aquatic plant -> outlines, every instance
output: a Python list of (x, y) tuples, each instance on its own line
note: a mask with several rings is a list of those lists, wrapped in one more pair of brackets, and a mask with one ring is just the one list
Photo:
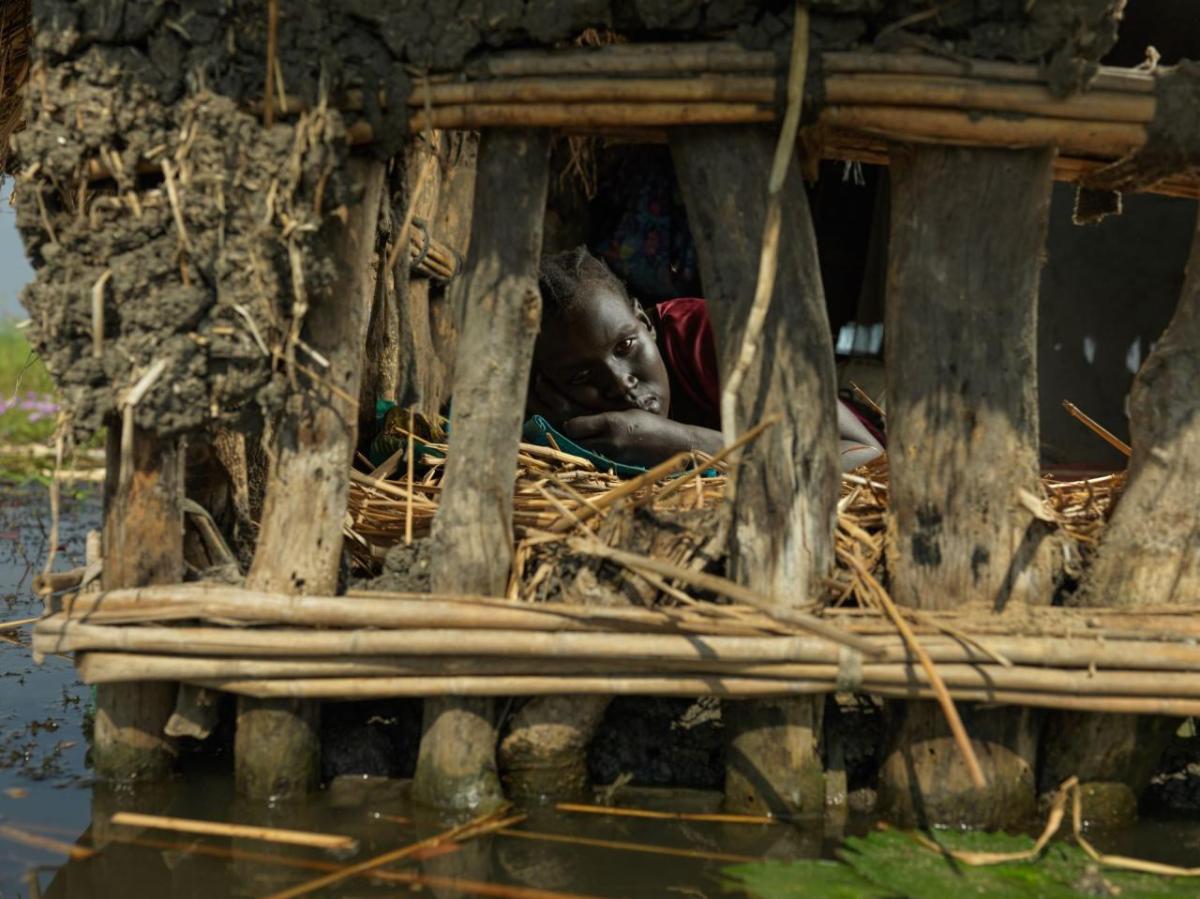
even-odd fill
[[(1036, 861), (975, 867), (957, 862), (947, 851), (933, 852), (903, 832), (880, 830), (863, 837), (849, 837), (839, 853), (841, 860), (764, 861), (724, 868), (730, 887), (738, 887), (758, 899), (800, 899), (817, 896), (838, 899), (943, 899), (948, 896), (986, 896), (995, 899), (1072, 899), (1081, 895), (1135, 897), (1195, 897), (1198, 884), (1194, 878), (1173, 878), (1099, 868), (1080, 847), (1063, 843), (1051, 843)], [(1005, 834), (937, 830), (933, 835), (941, 849), (971, 852), (1023, 852), (1034, 846), (1033, 838)]]

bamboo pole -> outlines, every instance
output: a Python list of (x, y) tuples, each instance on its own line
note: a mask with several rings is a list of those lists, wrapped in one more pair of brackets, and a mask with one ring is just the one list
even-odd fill
[(629, 676), (617, 675), (577, 677), (513, 676), (400, 677), (249, 680), (214, 678), (197, 681), (200, 685), (250, 696), (360, 699), (398, 697), (480, 697), (558, 695), (611, 695), (777, 697), (827, 693), (829, 687), (821, 682), (676, 675)]
[[(51, 603), (49, 611), (87, 623), (111, 623), (103, 617), (111, 614), (119, 621), (142, 622), (177, 619), (204, 618), (272, 624), (301, 624), (319, 627), (448, 627), (563, 630), (636, 629), (725, 634), (727, 625), (711, 615), (725, 613), (749, 630), (779, 632), (779, 623), (744, 606), (703, 604), (693, 608), (586, 607), (569, 602), (524, 603), (506, 599), (460, 594), (424, 594), (382, 591), (349, 590), (344, 597), (300, 596), (253, 591), (221, 584), (197, 582), (111, 590), (104, 593), (70, 595)], [(947, 626), (960, 629), (974, 638), (998, 635), (1035, 638), (1080, 637), (1177, 643), (1200, 635), (1200, 621), (1188, 606), (1156, 606), (1135, 610), (1116, 608), (1027, 607), (1011, 615), (1000, 615), (984, 608), (921, 613), (915, 626), (916, 633), (934, 633)], [(894, 635), (894, 628), (873, 609), (835, 608), (822, 611), (822, 618), (860, 636)]]
[[(1147, 124), (1153, 119), (1156, 103), (1153, 95), (1125, 90), (1091, 90), (1065, 98), (1055, 96), (1043, 83), (1008, 83), (969, 77), (953, 77), (918, 73), (886, 74), (857, 71), (829, 74), (824, 81), (824, 101), (830, 104), (868, 104), (941, 107), (1014, 112), (1059, 118)], [(408, 106), (419, 109), (454, 106), (612, 103), (619, 102), (636, 105), (660, 103), (739, 103), (773, 104), (777, 98), (776, 77), (745, 77), (709, 74), (685, 78), (623, 78), (527, 79), (449, 83), (430, 86), (426, 92), (419, 84), (407, 100)], [(343, 106), (349, 110), (362, 109), (362, 95), (351, 91)]]
[(106, 650), (192, 655), (244, 656), (446, 655), (492, 655), (501, 657), (620, 658), (658, 657), (687, 659), (722, 658), (750, 661), (788, 661), (806, 655), (817, 655), (821, 661), (837, 661), (837, 645), (816, 637), (774, 637), (690, 636), (671, 634), (549, 632), (536, 631), (436, 629), (325, 631), (302, 629), (259, 629), (143, 627), (106, 627), (52, 619), (44, 620), (34, 632), (35, 650), (50, 652)]
[(778, 68), (778, 61), (772, 51), (746, 51), (732, 42), (698, 44), (655, 44), (615, 45), (571, 53), (523, 50), (490, 55), (468, 65), (465, 70), (469, 76), (499, 77), (549, 76), (634, 73), (648, 75), (657, 74), (693, 74), (698, 71), (709, 72), (750, 72), (773, 71)]
[(95, 849), (68, 843), (38, 834), (28, 832), (10, 824), (0, 823), (0, 840), (5, 840), (46, 852), (54, 852), (65, 856), (73, 860), (84, 860), (95, 856)]
[[(919, 74), (945, 76), (974, 77), (1007, 81), (1045, 83), (1046, 77), (1038, 66), (986, 60), (968, 59), (956, 60), (922, 54), (905, 53), (895, 54), (855, 51), (826, 52), (822, 57), (822, 70), (827, 76), (839, 73)], [(1090, 90), (1115, 90), (1138, 93), (1154, 93), (1154, 77), (1145, 72), (1102, 65), (1089, 85)]]
[(127, 812), (122, 811), (112, 814), (111, 824), (198, 834), (222, 836), (301, 846), (337, 852), (355, 852), (359, 842), (353, 837), (256, 826)]
[(1053, 145), (1064, 153), (1120, 159), (1144, 146), (1147, 139), (1146, 127), (1136, 124), (1029, 116), (1019, 120), (1008, 117), (982, 115), (974, 111), (874, 105), (830, 105), (821, 110), (819, 121), (828, 127), (870, 134), (895, 141), (950, 144), (985, 147), (1020, 148)]
[(1127, 458), (1132, 456), (1132, 447), (1120, 439), (1081, 410), (1073, 403), (1063, 399), (1063, 407), (1069, 414)]
[(1156, 103), (1152, 95), (1113, 91), (1089, 91), (1064, 99), (1056, 97), (1044, 86), (1037, 84), (1007, 84), (963, 78), (954, 79), (914, 75), (856, 73), (830, 75), (824, 85), (826, 103), (835, 105), (854, 104), (912, 107), (946, 107), (960, 109), (1014, 112), (1047, 117), (1121, 123), (1147, 124), (1153, 119)]
[[(607, 659), (585, 660), (548, 658), (426, 657), (419, 656), (303, 658), (199, 658), (186, 656), (104, 652), (86, 652), (79, 659), (79, 677), (87, 683), (147, 680), (300, 680), (370, 678), (540, 677), (568, 683), (575, 677), (640, 677), (716, 675), (760, 680), (813, 681), (831, 693), (839, 688), (840, 666), (827, 663), (657, 659)], [(1200, 700), (1200, 681), (1193, 672), (1178, 671), (1050, 669), (1033, 666), (998, 667), (993, 665), (952, 663), (937, 668), (949, 690), (1002, 690), (1070, 696), (1122, 696), (1130, 698)], [(914, 662), (863, 663), (858, 685), (863, 692), (932, 684), (927, 672)]]
[(706, 102), (702, 103), (649, 103), (639, 104), (609, 103), (583, 103), (528, 105), (508, 104), (478, 104), (438, 107), (413, 113), (409, 119), (409, 130), (417, 134), (429, 128), (460, 130), (500, 128), (626, 127), (737, 124), (774, 121), (776, 113), (771, 105), (758, 103)]
[(703, 74), (684, 78), (667, 79), (645, 78), (608, 78), (600, 77), (565, 79), (557, 78), (462, 82), (415, 86), (407, 101), (409, 107), (423, 109), (428, 104), (435, 107), (465, 104), (609, 103), (619, 102), (636, 104), (657, 103), (706, 102), (773, 103), (776, 95), (775, 77), (750, 77)]
[[(242, 629), (199, 627), (117, 627), (82, 624), (53, 616), (40, 622), (33, 631), (34, 650), (47, 653), (98, 650), (172, 655), (233, 657), (258, 656), (277, 658), (349, 656), (449, 656), (482, 655), (507, 658), (617, 659), (633, 663), (640, 659), (672, 659), (762, 663), (777, 662), (838, 664), (840, 647), (824, 639), (804, 636), (711, 636), (617, 632), (541, 632), (533, 631), (438, 629), (327, 631), (304, 629)], [(1186, 643), (1068, 638), (1045, 638), (999, 635), (989, 638), (989, 648), (1016, 664), (1050, 668), (1117, 669), (1148, 671), (1200, 671), (1200, 646)], [(996, 665), (989, 655), (947, 636), (928, 636), (921, 643), (936, 664)], [(871, 642), (885, 650), (878, 663), (905, 661), (909, 656), (902, 640), (894, 636), (876, 638)]]
[(568, 802), (557, 802), (555, 806), (555, 811), (606, 816), (639, 818), (654, 820), (692, 821), (698, 822), (767, 825), (780, 823), (779, 819), (770, 816), (729, 813), (696, 813), (660, 811), (636, 808), (596, 805)]
[[(198, 686), (263, 698), (331, 698), (353, 700), (404, 697), (454, 696), (481, 697), (530, 695), (647, 695), (669, 697), (779, 698), (836, 692), (832, 685), (822, 681), (687, 675), (555, 677), (534, 676), (329, 678), (256, 680), (212, 677), (195, 681)], [(1165, 697), (1142, 697), (1107, 694), (1077, 696), (1035, 691), (957, 687), (950, 690), (956, 700), (1015, 706), (1112, 713), (1187, 716), (1200, 715), (1200, 700)], [(861, 691), (889, 699), (934, 700), (938, 694), (929, 686), (912, 684), (865, 688)]]
[(686, 608), (588, 607), (567, 602), (525, 603), (496, 598), (449, 594), (411, 594), (352, 590), (345, 596), (298, 596), (261, 592), (215, 584), (191, 583), (144, 589), (119, 590), (101, 594), (78, 594), (52, 606), (69, 619), (92, 623), (165, 620), (189, 618), (347, 628), (465, 627), (486, 629), (593, 630), (602, 626), (718, 634), (731, 633), (778, 632), (780, 624), (769, 616), (746, 608), (714, 605), (696, 612)]
[[(888, 145), (882, 138), (871, 138), (849, 131), (825, 129), (821, 135), (820, 152), (823, 159), (860, 162), (865, 164), (886, 166), (890, 163)], [(1076, 183), (1084, 180), (1090, 175), (1111, 164), (1111, 160), (1074, 157), (1059, 155), (1054, 161), (1054, 179), (1060, 182)], [(1167, 177), (1146, 188), (1142, 192), (1189, 199), (1200, 199), (1200, 180), (1188, 173), (1184, 173)]]

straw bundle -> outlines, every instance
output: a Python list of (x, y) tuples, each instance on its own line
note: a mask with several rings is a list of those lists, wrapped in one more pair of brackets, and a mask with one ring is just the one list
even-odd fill
[(21, 127), (23, 115), (23, 88), (29, 73), (29, 47), (31, 40), (31, 0), (0, 0), (0, 175), (7, 170), (10, 136)]
[[(514, 526), (518, 541), (514, 572), (523, 571), (548, 533), (562, 524), (573, 524), (578, 517), (591, 515), (627, 498), (632, 505), (660, 512), (678, 512), (715, 509), (724, 493), (725, 476), (654, 480), (634, 487), (611, 472), (601, 471), (587, 459), (552, 448), (521, 443), (514, 492)], [(420, 457), (413, 460), (421, 470), (410, 478), (406, 468), (393, 477), (383, 477), (384, 468), (371, 474), (352, 471), (346, 532), (353, 560), (365, 571), (374, 570), (389, 548), (405, 541), (406, 533), (417, 539), (427, 536), (438, 508), (446, 444), (426, 443)], [(697, 452), (695, 466), (711, 465), (711, 459)], [(406, 440), (408, 431), (397, 426), (395, 436)], [(399, 458), (393, 465), (403, 467)]]
[[(592, 534), (603, 544), (626, 547), (686, 568), (720, 567), (724, 551), (719, 531), (726, 479), (723, 474), (713, 477), (672, 477), (635, 484), (598, 470), (589, 460), (553, 449), (521, 443), (514, 490), (515, 552), (508, 597), (537, 602), (579, 592), (573, 585), (582, 554), (553, 535), (568, 530)], [(390, 548), (410, 538), (426, 537), (437, 512), (446, 444), (429, 444), (430, 451), (413, 461), (422, 468), (410, 481), (406, 470), (387, 478), (385, 468), (370, 475), (352, 471), (346, 534), (353, 557), (361, 571), (374, 572)], [(872, 607), (874, 591), (864, 578), (883, 579), (884, 533), (888, 499), (887, 460), (882, 458), (842, 478), (836, 533), (838, 565), (823, 603)], [(1042, 496), (1019, 492), (1013, 498), (1063, 535), (1067, 548), (1068, 574), (1076, 577), (1097, 542), (1124, 481), (1124, 472), (1088, 478), (1068, 478), (1049, 472), (1042, 478)], [(590, 570), (617, 581), (615, 593), (645, 604), (687, 602), (663, 578), (629, 577), (595, 564)], [(626, 515), (609, 516), (598, 528), (580, 520), (617, 506), (646, 516), (646, 529)], [(698, 454), (695, 466), (711, 464)]]

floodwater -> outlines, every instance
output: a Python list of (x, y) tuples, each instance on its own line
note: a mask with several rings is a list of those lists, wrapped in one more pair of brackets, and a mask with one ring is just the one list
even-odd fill
[[(407, 782), (342, 778), (304, 802), (271, 806), (243, 802), (234, 797), (229, 758), (219, 753), (189, 758), (182, 774), (166, 784), (117, 791), (92, 782), (85, 730), (92, 690), (78, 682), (69, 660), (51, 656), (39, 667), (29, 657), (27, 628), (15, 641), (0, 634), (0, 899), (67, 897), (181, 897), (268, 896), (317, 878), (350, 862), (369, 859), (439, 833), (456, 822), (438, 818), (407, 801)], [(401, 895), (417, 890), (440, 897), (483, 895), (536, 899), (575, 897), (712, 897), (729, 895), (720, 870), (739, 858), (831, 857), (844, 831), (827, 823), (811, 828), (593, 816), (541, 808), (515, 826), (456, 845), (435, 847), (382, 868), (382, 877), (353, 877), (312, 893), (323, 896)], [(0, 621), (31, 617), (42, 611), (29, 586), (45, 557), (50, 527), (44, 487), (0, 487)], [(201, 836), (113, 824), (110, 818), (119, 810), (348, 835), (360, 841), (352, 857), (243, 838)], [(1200, 821), (1149, 821), (1122, 833), (1097, 838), (1103, 848), (1185, 865), (1200, 862)], [(86, 532), (100, 524), (98, 492), (64, 493), (57, 569), (82, 564)], [(717, 795), (697, 791), (627, 791), (621, 804), (678, 811), (716, 811)]]
[[(34, 666), (27, 645), (0, 641), (0, 899), (51, 897), (172, 897), (266, 896), (346, 865), (346, 857), (241, 838), (204, 837), (111, 824), (111, 815), (121, 810), (354, 836), (361, 845), (353, 860), (370, 858), (436, 834), (457, 822), (439, 818), (409, 802), (407, 782), (342, 778), (304, 802), (271, 806), (241, 802), (234, 794), (228, 756), (189, 757), (183, 773), (165, 785), (118, 791), (93, 783), (86, 756), (85, 720), (91, 701), (91, 688), (79, 683), (69, 660), (53, 656)], [(358, 877), (316, 893), (328, 896), (393, 895), (420, 887), (439, 897), (479, 895), (546, 897), (557, 895), (617, 897), (650, 896), (702, 897), (724, 895), (720, 869), (742, 857), (810, 858), (828, 851), (821, 832), (790, 827), (614, 818), (562, 813), (546, 808), (529, 810), (529, 818), (509, 831), (477, 837), (450, 852), (434, 849), (424, 857), (389, 866), (386, 881)], [(0, 621), (39, 615), (42, 603), (31, 594), (31, 582), (45, 558), (49, 528), (45, 488), (8, 488), (0, 496)], [(73, 498), (64, 494), (58, 569), (82, 564), (87, 530), (100, 526), (98, 491)], [(719, 797), (708, 792), (623, 791), (622, 802), (673, 811), (715, 811)], [(87, 858), (66, 859), (63, 852), (73, 845), (96, 851)], [(524, 887), (531, 892), (488, 892), (488, 884)], [(623, 845), (584, 845), (562, 839), (602, 840)], [(19, 637), (28, 644), (28, 628)]]

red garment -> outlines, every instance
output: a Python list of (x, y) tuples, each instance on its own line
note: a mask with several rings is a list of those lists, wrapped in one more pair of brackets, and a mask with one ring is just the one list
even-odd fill
[[(714, 334), (704, 299), (695, 298), (677, 298), (657, 303), (654, 308), (657, 320), (657, 342), (667, 368), (671, 387), (670, 419), (720, 431), (720, 387)], [(847, 407), (882, 446), (886, 446), (885, 436), (854, 403), (844, 403)]]
[(705, 300), (696, 298), (676, 298), (655, 304), (657, 342), (669, 375), (671, 391), (670, 419), (720, 431), (720, 390), (715, 340)]

